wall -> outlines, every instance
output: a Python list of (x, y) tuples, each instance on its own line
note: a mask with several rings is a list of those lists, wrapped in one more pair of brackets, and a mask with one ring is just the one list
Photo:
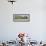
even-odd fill
[[(42, 40), (46, 40), (46, 35), (45, 37), (46, 33), (46, 12), (45, 14), (46, 10), (46, 2), (45, 4), (46, 1), (44, 0), (17, 0), (16, 3), (15, 2), (13, 6), (10, 2), (9, 2), (6, 0), (0, 0), (0, 40), (8, 40), (15, 39), (17, 36), (18, 32), (25, 32), (30, 34), (32, 39), (38, 40), (38, 41)], [(13, 14), (19, 14), (23, 13), (21, 14), (29, 13), (31, 16), (31, 21), (26, 23), (27, 22), (22, 23), (24, 22), (13, 22)]]

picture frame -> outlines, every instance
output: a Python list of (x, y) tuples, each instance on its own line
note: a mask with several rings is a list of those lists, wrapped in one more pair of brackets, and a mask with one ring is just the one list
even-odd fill
[(30, 14), (13, 14), (13, 22), (30, 22)]

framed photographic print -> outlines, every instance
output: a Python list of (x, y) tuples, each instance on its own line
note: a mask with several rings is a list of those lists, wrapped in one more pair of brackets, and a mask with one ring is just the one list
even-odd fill
[(30, 22), (30, 14), (13, 14), (13, 21), (16, 22)]

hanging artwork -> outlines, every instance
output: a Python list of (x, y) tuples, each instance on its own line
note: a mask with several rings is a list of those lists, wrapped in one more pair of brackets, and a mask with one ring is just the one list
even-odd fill
[(13, 14), (13, 21), (16, 22), (30, 22), (30, 14)]

